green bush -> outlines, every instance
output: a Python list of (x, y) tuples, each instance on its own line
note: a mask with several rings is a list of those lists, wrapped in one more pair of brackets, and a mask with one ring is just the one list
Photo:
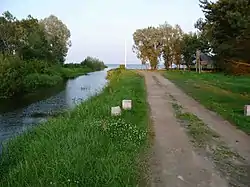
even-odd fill
[(43, 73), (47, 74), (48, 70), (49, 72), (51, 68), (51, 65), (50, 65), (45, 61), (38, 60), (34, 59), (35, 60), (23, 61), (22, 62), (22, 74), (25, 76), (31, 73), (39, 73), (43, 74)]
[(81, 68), (83, 67), (79, 68), (80, 67), (76, 68), (69, 68), (61, 67), (59, 71), (60, 72), (60, 76), (64, 79), (71, 79), (81, 75), (83, 75), (92, 71), (90, 68)]
[(49, 86), (57, 84), (61, 79), (59, 73), (57, 73), (57, 70), (47, 63), (48, 62), (35, 60), (24, 61), (15, 56), (10, 56), (4, 57), (0, 54), (0, 97), (2, 98), (11, 97), (16, 94), (36, 89), (40, 86)]
[(92, 71), (98, 71), (102, 70), (108, 66), (105, 66), (104, 62), (103, 62), (96, 58), (91, 57), (87, 57), (82, 63), (81, 61), (81, 65), (84, 67), (90, 68)]
[(55, 85), (63, 81), (62, 77), (61, 77), (57, 75), (50, 75), (44, 74), (32, 73), (34, 74), (30, 74), (25, 77), (23, 83), (25, 92), (29, 92), (33, 91), (38, 88), (43, 87), (50, 87)]
[(62, 67), (61, 65), (53, 65), (51, 66), (47, 67), (49, 68), (44, 69), (44, 72), (43, 70), (42, 74), (55, 75), (61, 76), (61, 71), (60, 71)]
[(12, 96), (16, 93), (21, 91), (23, 74), (22, 73), (22, 64), (18, 58), (13, 57), (5, 58), (2, 56), (0, 56), (0, 97), (2, 98), (10, 96)]
[(121, 64), (119, 67), (119, 69), (123, 69), (122, 70), (126, 69), (124, 64)]
[(41, 60), (34, 59), (25, 61), (21, 59), (14, 55), (4, 56), (0, 54), (0, 98), (5, 98), (14, 96), (16, 94), (21, 94), (24, 92), (34, 91), (36, 89), (40, 87), (46, 87), (55, 85), (64, 79), (70, 79), (94, 71), (98, 71), (103, 69), (106, 67), (103, 62), (95, 58), (89, 57), (85, 59), (82, 63), (68, 64), (61, 64), (48, 62)]
[(119, 68), (115, 68), (117, 69), (112, 69), (107, 72), (107, 79), (110, 80), (114, 78), (112, 77), (117, 77), (115, 78), (119, 79), (119, 77), (122, 73), (123, 71)]

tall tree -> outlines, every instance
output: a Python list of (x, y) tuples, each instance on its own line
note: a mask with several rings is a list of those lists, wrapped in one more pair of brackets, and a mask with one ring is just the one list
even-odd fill
[(44, 19), (40, 22), (41, 24), (44, 28), (46, 32), (46, 37), (50, 44), (51, 48), (51, 52), (55, 60), (60, 63), (63, 63), (65, 60), (66, 54), (67, 56), (68, 49), (71, 45), (70, 36), (70, 32), (66, 25), (54, 15), (50, 15), (49, 17)]
[(162, 47), (162, 55), (164, 62), (165, 68), (168, 69), (170, 65), (172, 68), (172, 64), (175, 63), (176, 65), (180, 65), (182, 60), (181, 48), (181, 44), (183, 32), (179, 25), (172, 26), (166, 22), (162, 25), (160, 25), (158, 29), (161, 31)]
[(171, 45), (172, 39), (173, 27), (169, 24), (166, 22), (158, 27), (161, 33), (162, 45), (162, 51), (161, 51), (164, 62), (164, 65), (166, 69), (169, 69), (169, 66), (173, 67), (172, 66), (173, 60), (172, 43)]
[(13, 53), (16, 48), (17, 43), (16, 36), (17, 34), (16, 19), (11, 13), (7, 11), (8, 12), (4, 12), (2, 16), (0, 18), (0, 50), (1, 52), (4, 56), (8, 54), (13, 54)]
[(9, 12), (5, 12), (1, 18), (0, 16), (0, 51), (4, 56), (9, 55), (16, 55), (22, 59), (27, 60), (32, 59), (49, 60), (50, 55), (49, 50), (50, 46), (47, 39), (45, 37), (45, 29), (39, 24), (38, 20), (29, 15), (26, 19), (18, 20)]
[(175, 63), (179, 68), (182, 61), (181, 46), (181, 44), (183, 32), (180, 26), (179, 25), (175, 25), (175, 26), (172, 31), (173, 31), (171, 39), (172, 40), (171, 45), (172, 43), (172, 48), (174, 60)]
[(19, 34), (19, 48), (17, 49), (17, 53), (21, 58), (25, 60), (34, 59), (47, 60), (51, 60), (50, 55), (51, 57), (50, 51), (49, 53), (50, 47), (50, 46), (45, 36), (46, 35), (45, 30), (39, 23), (37, 19), (36, 19), (31, 16), (26, 17), (28, 18), (22, 20), (18, 22)]
[(137, 55), (137, 57), (143, 62), (141, 63), (145, 63), (145, 61), (149, 61), (152, 69), (156, 69), (158, 64), (161, 53), (161, 35), (158, 28), (152, 27), (148, 27), (148, 28), (136, 30), (133, 36), (134, 41), (133, 50)]
[(205, 15), (205, 20), (198, 20), (196, 26), (200, 31), (204, 33), (209, 40), (214, 53), (222, 60), (227, 59), (232, 59), (241, 60), (249, 62), (250, 57), (250, 53), (248, 52), (250, 49), (248, 44), (250, 36), (250, 0), (219, 0), (215, 2), (211, 2), (207, 0), (200, 0), (200, 5)]

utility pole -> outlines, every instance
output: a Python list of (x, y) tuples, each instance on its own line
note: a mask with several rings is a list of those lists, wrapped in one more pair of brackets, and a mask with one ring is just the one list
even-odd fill
[(127, 65), (127, 54), (126, 45), (126, 41), (125, 39), (125, 44), (124, 57), (124, 61), (125, 65), (124, 63), (126, 69)]
[[(196, 73), (199, 69), (199, 74), (201, 70), (200, 67), (200, 50), (197, 49), (196, 54)], [(199, 67), (198, 68), (198, 66), (199, 66)]]
[(199, 57), (198, 61), (199, 65), (199, 75), (201, 72), (201, 68), (200, 55), (200, 50), (199, 53)]

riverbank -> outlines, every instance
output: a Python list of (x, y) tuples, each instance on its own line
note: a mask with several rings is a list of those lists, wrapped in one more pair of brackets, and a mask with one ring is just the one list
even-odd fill
[[(109, 75), (110, 82), (100, 95), (91, 98), (77, 107), (76, 109), (59, 117), (50, 120), (44, 124), (34, 128), (33, 130), (12, 140), (8, 144), (8, 148), (4, 150), (0, 165), (0, 186), (47, 186), (51, 184), (58, 186), (96, 186), (100, 184), (104, 186), (136, 186), (140, 177), (140, 154), (145, 151), (148, 144), (147, 138), (148, 130), (148, 107), (146, 101), (146, 95), (143, 78), (135, 73), (128, 71), (117, 72), (112, 71)], [(110, 118), (110, 106), (121, 105), (121, 100), (126, 98), (133, 99), (133, 107), (132, 111), (126, 111), (119, 117)]]
[[(61, 67), (55, 66), (57, 67), (49, 67), (52, 68), (45, 73), (35, 73), (27, 75), (24, 79), (23, 84), (24, 90), (23, 88), (23, 93), (30, 93), (38, 90), (39, 89), (48, 88), (60, 84), (64, 81), (68, 80), (69, 79), (73, 79), (79, 76), (84, 75), (91, 72), (97, 71), (98, 70), (87, 68), (89, 67), (77, 67), (73, 68), (67, 67)], [(100, 69), (103, 70), (103, 69), (104, 68)]]
[(103, 62), (96, 58), (88, 57), (80, 63), (64, 64), (56, 63), (40, 60), (32, 59), (34, 60), (22, 60), (16, 56), (12, 56), (4, 57), (0, 55), (0, 99), (10, 98), (31, 93), (39, 89), (47, 88), (52, 87), (61, 83), (66, 80), (74, 78), (78, 76), (83, 75), (90, 72), (99, 71), (105, 69), (106, 67)]

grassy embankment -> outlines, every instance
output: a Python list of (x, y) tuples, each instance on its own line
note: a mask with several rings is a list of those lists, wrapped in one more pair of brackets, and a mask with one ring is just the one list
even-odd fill
[[(8, 147), (4, 152), (0, 164), (0, 185), (5, 187), (10, 186), (79, 186), (136, 186), (139, 182), (141, 166), (140, 155), (145, 151), (148, 144), (148, 112), (144, 82), (142, 77), (130, 71), (116, 71), (109, 75), (110, 82), (100, 95), (91, 98), (80, 105), (74, 110), (56, 118), (53, 118), (46, 123), (35, 128), (31, 131), (14, 139), (8, 143)], [(133, 100), (133, 109), (130, 111), (124, 111), (120, 117), (110, 117), (110, 106), (121, 105), (121, 99), (129, 98)]]
[(233, 123), (240, 129), (244, 131), (249, 134), (250, 132), (250, 118), (245, 116), (244, 115), (244, 105), (249, 104), (250, 98), (250, 77), (244, 76), (228, 76), (221, 74), (210, 73), (206, 73), (198, 74), (194, 72), (180, 72), (176, 71), (170, 72), (171, 71), (164, 73), (164, 76), (175, 83), (177, 85), (183, 90), (194, 98), (206, 107), (216, 112), (226, 119)]

